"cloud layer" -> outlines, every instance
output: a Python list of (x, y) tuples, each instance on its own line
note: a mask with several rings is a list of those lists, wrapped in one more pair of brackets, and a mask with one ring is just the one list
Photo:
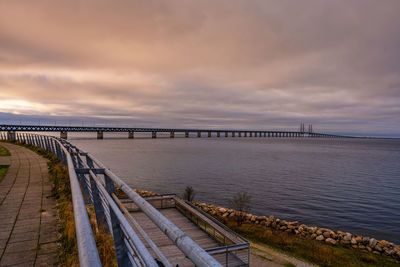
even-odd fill
[(310, 0), (306, 1), (231, 1), (57, 1), (44, 1), (0, 1), (0, 112), (39, 117), (74, 118), (94, 118), (98, 120), (161, 126), (229, 127), (270, 129), (275, 128), (296, 128), (300, 121), (312, 122), (316, 129), (334, 132), (354, 132), (400, 134), (400, 26), (400, 1), (388, 0), (383, 4), (373, 0), (327, 1)]

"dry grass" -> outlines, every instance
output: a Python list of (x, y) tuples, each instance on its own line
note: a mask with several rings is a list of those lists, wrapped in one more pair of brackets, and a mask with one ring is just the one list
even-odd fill
[(5, 147), (1, 146), (0, 147), (0, 156), (11, 156), (10, 152)]
[(0, 165), (0, 183), (5, 176), (9, 167), (8, 165)]
[(239, 227), (235, 221), (222, 221), (228, 226), (251, 241), (262, 243), (277, 249), (321, 266), (353, 267), (366, 266), (364, 267), (380, 266), (385, 267), (400, 266), (400, 263), (390, 258), (378, 255), (367, 253), (341, 246), (333, 246), (319, 242), (319, 241), (301, 238), (293, 234), (267, 229), (262, 226), (251, 224), (243, 224)]

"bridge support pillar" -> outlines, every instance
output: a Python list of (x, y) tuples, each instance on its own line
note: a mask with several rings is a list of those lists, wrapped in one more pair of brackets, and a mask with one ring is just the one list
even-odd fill
[(134, 132), (128, 132), (128, 138), (130, 139), (134, 139)]
[(264, 137), (266, 137), (266, 132), (264, 132)]
[(103, 139), (103, 132), (101, 131), (97, 131), (97, 139)]
[(67, 139), (67, 132), (65, 131), (61, 131), (60, 134), (60, 138), (65, 139)]
[(152, 138), (157, 138), (157, 133), (158, 132), (154, 131), (152, 133)]
[(249, 137), (252, 137), (253, 135), (253, 133), (251, 132), (249, 132)]
[(174, 138), (175, 136), (175, 132), (170, 132), (170, 138)]
[(217, 135), (217, 137), (220, 137), (220, 132), (218, 130)]
[(201, 138), (201, 132), (199, 132), (201, 131), (197, 132), (197, 137), (200, 138)]
[(247, 137), (247, 132), (244, 132), (244, 137)]
[(15, 131), (8, 131), (7, 134), (7, 140), (10, 141), (15, 141), (16, 139), (16, 135)]
[(211, 135), (211, 131), (208, 132), (208, 136), (210, 139)]
[(233, 132), (231, 133), (232, 137), (235, 137), (235, 132)]
[(238, 132), (238, 137), (241, 137), (241, 132)]
[(189, 136), (189, 132), (187, 131), (185, 131), (185, 138), (188, 138)]
[(228, 137), (228, 132), (225, 132), (225, 137)]

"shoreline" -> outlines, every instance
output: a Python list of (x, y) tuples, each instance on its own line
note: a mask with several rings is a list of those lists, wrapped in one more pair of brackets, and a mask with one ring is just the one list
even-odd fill
[[(341, 246), (354, 249), (363, 252), (367, 252), (378, 255), (385, 256), (398, 260), (400, 260), (400, 245), (384, 240), (379, 240), (370, 237), (359, 235), (355, 235), (348, 232), (344, 232), (339, 230), (335, 232), (330, 229), (314, 226), (309, 226), (304, 224), (300, 224), (298, 221), (290, 222), (276, 218), (272, 215), (268, 217), (264, 216), (257, 216), (250, 213), (241, 213), (244, 218), (243, 224), (257, 225), (263, 228), (291, 234), (295, 235), (303, 239), (314, 240), (334, 246)], [(193, 202), (197, 207), (224, 223), (235, 221), (240, 214), (238, 211), (224, 207), (214, 205), (201, 202)]]

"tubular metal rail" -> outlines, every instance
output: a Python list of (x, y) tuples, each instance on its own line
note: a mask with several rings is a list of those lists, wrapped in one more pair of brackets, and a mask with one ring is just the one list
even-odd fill
[[(173, 266), (160, 251), (135, 220), (126, 210), (118, 199), (116, 187), (123, 191), (177, 246), (196, 266), (222, 266), (218, 261), (203, 249), (143, 198), (139, 195), (117, 176), (109, 170), (99, 161), (89, 154), (79, 149), (64, 139), (42, 135), (26, 133), (16, 133), (13, 139), (18, 142), (39, 147), (54, 154), (64, 165), (68, 167), (73, 205), (79, 260), (81, 266), (101, 266), (101, 263), (87, 212), (86, 205), (93, 205), (98, 227), (103, 227), (112, 234), (116, 251), (118, 266)], [(138, 232), (152, 250), (149, 251), (137, 233)], [(0, 132), (0, 140), (7, 140), (7, 136)]]

